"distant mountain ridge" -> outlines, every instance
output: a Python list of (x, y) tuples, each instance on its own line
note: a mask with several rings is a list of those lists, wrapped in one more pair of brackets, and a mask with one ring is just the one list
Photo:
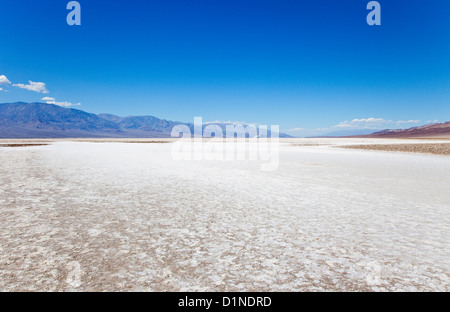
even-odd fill
[[(73, 108), (66, 108), (52, 104), (16, 102), (18, 103), (10, 103), (0, 104), (0, 138), (166, 138), (171, 137), (172, 128), (177, 125), (186, 125), (193, 133), (193, 124), (166, 120), (151, 116), (132, 116), (122, 117), (110, 114), (95, 114), (89, 113)], [(224, 131), (227, 123), (217, 123)], [(290, 136), (280, 133), (280, 137), (290, 137)], [(270, 136), (270, 130), (267, 135)]]
[(444, 123), (437, 123), (429, 124), (417, 127), (413, 127), (408, 129), (395, 129), (391, 130), (389, 129), (381, 131), (376, 132), (369, 135), (359, 136), (361, 137), (384, 138), (406, 138), (445, 137), (450, 137), (450, 122), (446, 122)]

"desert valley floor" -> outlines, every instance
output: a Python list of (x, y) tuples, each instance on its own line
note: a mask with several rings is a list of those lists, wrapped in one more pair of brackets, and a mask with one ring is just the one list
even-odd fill
[[(341, 148), (345, 145), (376, 144), (430, 143), (425, 140), (337, 139), (287, 139), (280, 142), (280, 163), (277, 171), (261, 171), (259, 161), (174, 161), (171, 156), (171, 143), (155, 143), (151, 144), (73, 141), (44, 141), (42, 146), (20, 146), (24, 141), (0, 141), (0, 291), (340, 291), (450, 291), (450, 156), (441, 155)], [(444, 140), (435, 143), (450, 143)]]

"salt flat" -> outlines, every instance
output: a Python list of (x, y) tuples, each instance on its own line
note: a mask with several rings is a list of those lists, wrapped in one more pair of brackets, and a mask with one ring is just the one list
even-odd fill
[(335, 145), (382, 144), (393, 140), (354, 139), (290, 139), (281, 141), (279, 169), (275, 171), (260, 171), (260, 161), (174, 161), (171, 156), (171, 144), (107, 143), (50, 141), (46, 146), (0, 148), (0, 291), (110, 290), (189, 291), (371, 291), (450, 291), (450, 157), (446, 156), (380, 151), (341, 149)]

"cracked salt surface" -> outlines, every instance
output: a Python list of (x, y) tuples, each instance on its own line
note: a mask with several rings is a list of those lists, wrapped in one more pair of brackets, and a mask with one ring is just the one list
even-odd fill
[[(335, 290), (358, 291), (449, 291), (450, 251), (448, 239), (450, 235), (450, 158), (442, 156), (336, 149), (329, 145), (359, 143), (355, 140), (315, 140), (325, 145), (313, 146), (310, 140), (297, 140), (300, 146), (284, 143), (280, 146), (280, 165), (278, 171), (262, 172), (257, 161), (173, 161), (170, 154), (171, 144), (141, 144), (57, 142), (51, 145), (0, 150), (0, 291), (59, 291), (63, 290), (104, 291), (131, 290), (160, 291), (307, 291)], [(68, 281), (68, 275), (78, 274), (79, 284)], [(73, 263), (80, 265), (75, 273)]]

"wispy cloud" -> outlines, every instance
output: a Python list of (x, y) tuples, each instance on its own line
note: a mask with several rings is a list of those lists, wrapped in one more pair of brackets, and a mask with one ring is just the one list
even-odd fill
[[(44, 82), (35, 82), (30, 80), (28, 84), (12, 84), (6, 76), (4, 75), (0, 75), (0, 85), (7, 85), (11, 84), (13, 85), (12, 86), (27, 90), (45, 94), (49, 93)], [(48, 104), (52, 104), (65, 107), (76, 106), (82, 105), (79, 103), (72, 103), (67, 101), (63, 101), (59, 102), (53, 97), (46, 96), (41, 99), (41, 100), (46, 102)], [(0, 88), (0, 91), (7, 92), (8, 92), (8, 90), (4, 90), (3, 88)]]
[(82, 104), (80, 103), (73, 103), (65, 101), (61, 102), (56, 101), (55, 98), (51, 97), (45, 97), (40, 100), (46, 101), (47, 104), (52, 104), (64, 107), (76, 106), (80, 106)]
[(421, 122), (421, 120), (411, 120), (405, 121), (401, 120), (396, 122), (398, 123), (396, 124), (416, 124)]
[(384, 118), (375, 118), (372, 117), (368, 118), (354, 119), (351, 121), (344, 121), (332, 127), (334, 128), (357, 129), (378, 129), (383, 128), (389, 126), (395, 126), (407, 124), (417, 124), (421, 122), (421, 120), (406, 120), (408, 121), (402, 120), (397, 121), (382, 119)]
[(0, 85), (4, 85), (11, 84), (11, 83), (5, 75), (0, 75)]
[(214, 121), (207, 121), (202, 123), (206, 125), (211, 124), (222, 124), (239, 125), (259, 125), (259, 123), (249, 123), (241, 121), (223, 121), (218, 120)]
[(344, 121), (332, 127), (335, 128), (358, 129), (370, 128), (374, 128), (380, 127), (380, 126), (385, 124), (392, 123), (392, 121), (383, 119), (384, 118), (363, 118), (359, 119), (354, 119), (351, 121)]
[[(299, 127), (287, 130), (286, 132), (296, 135), (312, 136), (325, 135), (329, 133), (342, 132), (352, 132), (352, 131), (356, 133), (360, 132), (373, 130), (374, 131), (387, 129), (391, 128), (407, 128), (412, 127), (424, 122), (420, 120), (400, 120), (396, 121), (382, 118), (368, 117), (370, 118), (357, 118), (350, 121), (343, 121), (336, 125), (330, 127), (322, 128), (307, 128)], [(425, 123), (431, 123), (429, 121)]]
[(29, 81), (29, 84), (25, 85), (26, 84), (13, 84), (13, 86), (28, 90), (40, 93), (49, 93), (49, 92), (46, 88), (46, 84), (42, 82), (37, 82)]

